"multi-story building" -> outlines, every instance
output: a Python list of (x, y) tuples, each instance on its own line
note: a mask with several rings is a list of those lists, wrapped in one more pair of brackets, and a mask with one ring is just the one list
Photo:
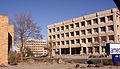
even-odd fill
[(0, 64), (4, 64), (7, 65), (8, 63), (8, 56), (9, 52), (12, 48), (14, 45), (14, 25), (9, 25), (8, 22), (8, 16), (4, 16), (0, 15)]
[(95, 53), (100, 53), (105, 52), (106, 48), (105, 50), (106, 43), (119, 43), (120, 41), (120, 15), (118, 9), (114, 8), (113, 9), (105, 10), (106, 11), (97, 12), (92, 14), (86, 15), (76, 18), (74, 18), (70, 20), (68, 20), (61, 22), (49, 25), (48, 26), (48, 41), (50, 46), (52, 46), (52, 49), (56, 51), (56, 53), (63, 54), (81, 54), (86, 53), (84, 54)]
[[(26, 40), (28, 41), (24, 42), (24, 47), (26, 47), (30, 48), (30, 49), (34, 56), (38, 56), (45, 55), (47, 54), (47, 50), (45, 50), (45, 48), (47, 44), (46, 40)], [(21, 49), (17, 48), (17, 52), (21, 51), (19, 50)], [(16, 44), (19, 45), (20, 45), (20, 43)], [(19, 47), (19, 46), (18, 45), (18, 47)]]

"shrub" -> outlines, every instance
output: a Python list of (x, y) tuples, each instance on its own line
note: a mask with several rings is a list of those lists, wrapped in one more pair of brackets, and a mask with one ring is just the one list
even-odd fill
[(109, 60), (104, 60), (103, 63), (105, 65), (110, 65), (111, 63), (111, 61)]
[(28, 47), (26, 47), (20, 52), (22, 58), (23, 57), (33, 57), (33, 54), (30, 48)]
[(93, 61), (89, 60), (88, 59), (87, 64), (93, 64)]
[(15, 56), (18, 63), (21, 61), (21, 57), (20, 53), (17, 53)]
[(96, 58), (98, 57), (94, 55), (90, 55), (89, 58)]
[(9, 55), (8, 59), (8, 63), (11, 65), (17, 65), (17, 63), (16, 54), (14, 52), (10, 52)]
[(77, 64), (76, 63), (75, 68), (79, 68), (80, 66), (81, 65)]

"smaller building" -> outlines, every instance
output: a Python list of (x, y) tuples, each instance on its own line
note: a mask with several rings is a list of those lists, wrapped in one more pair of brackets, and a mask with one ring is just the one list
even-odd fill
[[(46, 55), (47, 54), (47, 50), (45, 50), (45, 48), (47, 44), (46, 40), (28, 40), (24, 43), (24, 47), (27, 47), (31, 49), (31, 51), (35, 57), (38, 56)], [(18, 47), (18, 45), (16, 49), (17, 51), (18, 53), (20, 50)], [(20, 43), (16, 44), (19, 45), (20, 45)]]
[(3, 64), (7, 65), (8, 63), (8, 56), (11, 49), (12, 51), (12, 49), (14, 45), (14, 25), (10, 24), (9, 24), (8, 20), (9, 22), (8, 17), (9, 16), (0, 15), (0, 64)]

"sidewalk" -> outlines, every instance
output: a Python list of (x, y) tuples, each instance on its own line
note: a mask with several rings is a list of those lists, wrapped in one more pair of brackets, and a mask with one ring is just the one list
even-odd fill
[[(86, 54), (82, 55), (77, 55), (79, 54), (71, 55), (67, 54), (63, 54), (61, 55), (56, 55), (53, 57), (58, 58), (63, 58), (76, 59), (89, 59), (89, 56), (91, 56)], [(110, 59), (112, 58), (111, 55), (105, 58)]]

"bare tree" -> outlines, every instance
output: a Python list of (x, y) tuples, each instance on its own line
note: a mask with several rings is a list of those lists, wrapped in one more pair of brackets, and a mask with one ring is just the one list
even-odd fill
[(48, 46), (47, 47), (49, 52), (48, 53), (49, 56), (52, 57), (52, 54), (53, 48), (56, 46), (54, 45), (53, 44), (54, 41), (51, 39), (49, 39), (48, 42)]
[(23, 50), (23, 46), (25, 41), (26, 40), (30, 38), (35, 39), (42, 39), (41, 29), (40, 28), (33, 20), (31, 15), (29, 14), (31, 13), (25, 12), (23, 13), (19, 14), (21, 15), (16, 16), (16, 18), (14, 22), (15, 28), (15, 39), (16, 41), (20, 41), (20, 44), (22, 45), (19, 46), (21, 54), (22, 57), (23, 55), (22, 54)]
[(49, 52), (48, 53), (48, 54), (51, 58), (52, 54), (52, 40), (48, 40), (48, 46), (47, 47)]

